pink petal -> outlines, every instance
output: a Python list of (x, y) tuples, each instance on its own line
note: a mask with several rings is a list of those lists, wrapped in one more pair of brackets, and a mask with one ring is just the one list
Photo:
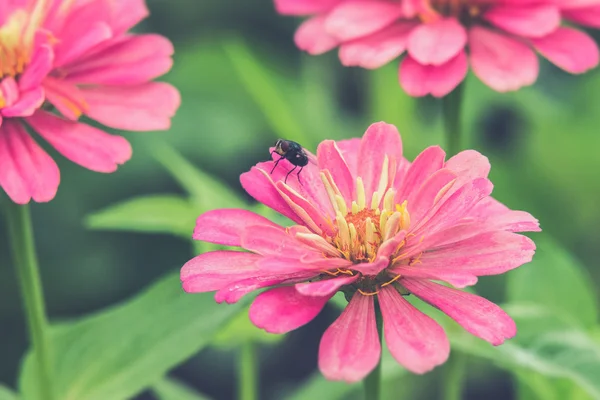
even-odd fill
[(329, 51), (334, 48), (339, 44), (339, 40), (330, 35), (325, 28), (326, 15), (319, 15), (303, 22), (295, 33), (294, 40), (298, 48), (307, 52), (310, 54), (315, 55), (321, 54)]
[(26, 204), (32, 199), (38, 202), (46, 202), (53, 199), (57, 191), (60, 179), (59, 169), (52, 159), (31, 137), (20, 123), (13, 120), (5, 120), (0, 127), (0, 185), (14, 202), (20, 204)]
[(263, 217), (253, 212), (241, 209), (218, 209), (203, 213), (196, 221), (196, 225), (192, 236), (194, 240), (198, 240), (230, 246), (241, 246), (241, 236), (252, 226), (265, 226), (282, 229), (278, 225)]
[(255, 276), (260, 274), (260, 269), (258, 265), (261, 256), (252, 253), (232, 251), (214, 251), (202, 254), (188, 261), (181, 269), (180, 277), (183, 284), (183, 289), (187, 292), (204, 292), (217, 290), (233, 282)]
[(446, 19), (439, 19), (433, 22), (427, 23), (423, 23), (412, 31), (408, 40), (408, 51), (411, 57), (420, 64), (439, 66), (447, 63), (461, 53), (467, 42), (467, 33), (464, 27), (454, 18), (448, 18)]
[(295, 167), (287, 160), (281, 160), (273, 171), (276, 161), (281, 157), (278, 155), (273, 155), (273, 161), (258, 163), (257, 166), (270, 175), (273, 181), (283, 183), (302, 197), (308, 200), (323, 214), (328, 216), (333, 219), (335, 215), (330, 199), (321, 179), (321, 171), (317, 164), (316, 155), (314, 162), (309, 162), (302, 170), (301, 174), (297, 176), (298, 168), (294, 173), (289, 175), (286, 183), (286, 175)]
[(325, 140), (320, 143), (317, 150), (317, 155), (319, 167), (320, 170), (329, 170), (333, 177), (336, 185), (343, 197), (349, 205), (353, 199), (354, 185), (355, 180), (342, 154), (335, 141), (331, 140)]
[(81, 116), (88, 106), (84, 98), (83, 92), (75, 84), (66, 82), (62, 80), (48, 76), (43, 80), (43, 85), (45, 92), (46, 100), (50, 103), (66, 118), (72, 120), (76, 120)]
[(2, 95), (5, 105), (6, 106), (12, 106), (19, 97), (20, 93), (19, 88), (15, 79), (11, 76), (3, 78), (0, 82), (0, 95)]
[(275, 185), (281, 196), (284, 200), (301, 220), (303, 221), (303, 225), (305, 225), (315, 233), (320, 234), (324, 232), (332, 237), (336, 233), (331, 218), (320, 210), (310, 201), (279, 180)]
[(350, 268), (353, 264), (351, 261), (340, 258), (329, 258), (319, 254), (313, 253), (308, 253), (299, 258), (288, 258), (280, 256), (264, 256), (259, 262), (260, 268), (270, 274), (286, 274), (300, 272), (311, 272), (314, 277), (324, 270), (334, 270), (338, 268)]
[(422, 234), (430, 234), (447, 228), (453, 225), (462, 218), (482, 199), (490, 195), (493, 186), (489, 180), (482, 178), (478, 178), (464, 185), (450, 196), (439, 203), (439, 207), (433, 208), (422, 220), (418, 228), (415, 227), (415, 235), (418, 236)]
[(225, 302), (229, 304), (235, 303), (241, 299), (244, 296), (256, 290), (277, 285), (287, 285), (308, 280), (315, 276), (314, 272), (298, 272), (294, 273), (275, 275), (263, 275), (251, 277), (232, 283), (218, 290), (215, 296), (215, 301), (219, 303)]
[(349, 0), (341, 3), (332, 10), (327, 17), (325, 24), (327, 32), (337, 39), (345, 41), (355, 39), (372, 34), (386, 27), (391, 24), (397, 19), (401, 17), (402, 11), (400, 7), (395, 3), (391, 1), (365, 0)]
[(537, 5), (537, 4), (517, 6), (500, 4), (487, 10), (482, 17), (497, 27), (502, 29), (510, 33), (527, 37), (539, 37), (544, 36), (552, 32), (560, 26), (561, 19), (560, 12), (557, 6), (553, 5)]
[(44, 111), (37, 111), (34, 115), (25, 119), (33, 128), (64, 156), (74, 162), (96, 172), (114, 172), (119, 164), (122, 164), (131, 157), (132, 150), (130, 144), (123, 137), (111, 135), (96, 128), (76, 122), (66, 120)]
[[(538, 59), (533, 51), (525, 44), (509, 37), (475, 25), (469, 32), (469, 40), (471, 63), (474, 73), (486, 84), (496, 91), (505, 92), (518, 89), (534, 83), (537, 77), (539, 69)], [(520, 60), (516, 64), (514, 60)]]
[(21, 91), (25, 91), (37, 88), (53, 67), (53, 61), (54, 57), (52, 49), (50, 45), (42, 45), (35, 49), (34, 53), (30, 62), (25, 69), (19, 80), (19, 87)]
[(442, 97), (448, 94), (458, 86), (465, 79), (468, 69), (468, 64), (465, 52), (461, 51), (458, 55), (446, 63), (438, 66), (432, 65), (424, 65), (420, 64), (410, 56), (406, 56), (400, 66), (399, 75), (401, 87), (410, 95), (416, 97), (420, 97), (429, 94), (435, 97)]
[(378, 297), (384, 322), (384, 333), (385, 341), (392, 355), (400, 364), (413, 373), (423, 374), (444, 363), (449, 356), (450, 346), (444, 331), (435, 321), (415, 308), (409, 303), (392, 287), (388, 286), (381, 289)]
[(247, 226), (241, 236), (241, 247), (253, 252), (267, 256), (278, 256), (286, 258), (293, 258), (298, 259), (313, 250), (299, 241), (293, 236), (287, 233), (282, 227), (263, 224), (255, 226)]
[(257, 296), (250, 307), (249, 314), (250, 319), (254, 325), (270, 333), (281, 334), (289, 332), (302, 326), (313, 320), (321, 311), (331, 296), (307, 296), (300, 294), (293, 286), (287, 286), (271, 289), (266, 291)]
[(84, 97), (88, 107), (85, 113), (91, 118), (107, 126), (118, 129), (137, 131), (165, 130), (170, 128), (171, 120), (180, 104), (180, 96), (178, 91), (171, 85), (159, 82), (150, 82), (139, 85), (115, 87), (105, 86), (81, 88), (81, 92)]
[(358, 172), (358, 155), (360, 150), (361, 140), (360, 138), (353, 138), (335, 142), (348, 166), (349, 169), (353, 177), (356, 177)]
[(428, 249), (419, 259), (420, 263), (411, 266), (403, 265), (393, 268), (394, 273), (398, 273), (410, 278), (421, 278), (445, 281), (459, 287), (463, 287), (475, 284), (478, 276), (495, 275), (509, 271), (531, 261), (535, 250), (535, 244), (527, 237), (510, 232), (497, 231), (488, 232), (450, 244), (446, 243), (439, 248)]
[(441, 196), (455, 184), (456, 178), (456, 174), (448, 169), (444, 168), (436, 171), (425, 180), (418, 189), (409, 193), (407, 201), (407, 207), (409, 211), (411, 222), (411, 227), (419, 226), (422, 219), (435, 205)]
[(600, 28), (600, 4), (592, 7), (586, 7), (579, 9), (574, 9), (564, 10), (563, 13), (564, 18), (568, 19), (578, 24), (595, 28)]
[(241, 174), (240, 178), (241, 184), (248, 194), (256, 200), (297, 223), (303, 225), (303, 220), (298, 216), (281, 196), (274, 183), (269, 173), (258, 167), (252, 167), (250, 171)]
[(286, 15), (308, 15), (326, 12), (342, 0), (275, 0), (275, 7), (278, 13)]
[(41, 107), (45, 99), (44, 90), (40, 87), (37, 88), (21, 92), (19, 98), (15, 101), (13, 105), (0, 109), (1, 114), (6, 117), (24, 117), (32, 115), (37, 109)]
[(416, 296), (447, 314), (462, 326), (468, 332), (485, 340), (496, 346), (502, 344), (506, 340), (516, 335), (516, 325), (509, 315), (495, 304), (479, 296), (423, 280), (401, 279), (401, 284)]
[(380, 256), (378, 255), (374, 262), (366, 263), (353, 264), (352, 269), (357, 271), (364, 275), (371, 276), (376, 276), (382, 271), (389, 266), (390, 262), (389, 258), (385, 256)]
[(305, 296), (315, 297), (332, 296), (343, 286), (351, 284), (359, 278), (359, 275), (347, 276), (343, 275), (339, 277), (335, 277), (314, 282), (300, 283), (295, 285), (296, 290), (301, 294)]
[(69, 32), (70, 40), (66, 43), (59, 44), (56, 48), (54, 63), (54, 67), (61, 67), (78, 59), (87, 52), (99, 44), (111, 38), (113, 33), (108, 24), (102, 22), (98, 22), (90, 24), (88, 21), (82, 21), (82, 23), (78, 23), (75, 27), (71, 27)]
[(456, 173), (459, 177), (465, 181), (471, 180), (477, 178), (487, 178), (491, 167), (488, 158), (484, 156), (480, 153), (474, 150), (465, 150), (452, 157), (446, 162), (445, 167)]
[(524, 211), (512, 210), (491, 197), (489, 197), (479, 202), (469, 214), (469, 217), (475, 218), (478, 222), (492, 227), (498, 230), (505, 230), (513, 232), (537, 232), (541, 230), (539, 227), (539, 221), (530, 214)]
[[(367, 204), (370, 204), (371, 198), (373, 194), (378, 188), (385, 156), (388, 157), (390, 167), (397, 164), (402, 157), (402, 143), (400, 135), (395, 126), (384, 122), (378, 122), (370, 125), (362, 138), (358, 158), (358, 174), (362, 179), (364, 184)], [(393, 175), (389, 177), (393, 180)]]
[(544, 57), (559, 67), (571, 73), (577, 74), (585, 72), (597, 66), (600, 58), (598, 47), (594, 40), (584, 32), (570, 28), (562, 27), (548, 35), (540, 38), (531, 39), (534, 46)]
[(132, 85), (144, 83), (166, 73), (172, 65), (173, 46), (169, 40), (159, 35), (149, 34), (127, 36), (112, 46), (83, 60), (68, 66), (66, 80), (80, 84), (113, 85)]
[(366, 377), (375, 367), (379, 361), (381, 353), (381, 345), (379, 340), (375, 318), (374, 300), (372, 296), (363, 296), (357, 292), (339, 317), (324, 333), (321, 340), (319, 350), (319, 367), (323, 375), (330, 380), (343, 380), (347, 382), (357, 382)]
[(344, 43), (340, 46), (339, 55), (341, 61), (344, 66), (357, 66), (369, 69), (376, 69), (386, 64), (401, 55), (406, 49), (408, 36), (417, 24), (411, 23), (397, 23), (372, 35)]
[(408, 197), (409, 194), (417, 191), (425, 181), (428, 178), (435, 172), (443, 167), (446, 154), (439, 146), (432, 146), (422, 151), (419, 155), (418, 155), (410, 166), (402, 181), (397, 193), (395, 202), (399, 204)]
[(128, 0), (126, 1), (110, 2), (109, 4), (112, 12), (110, 20), (108, 21), (115, 35), (121, 35), (141, 21), (149, 15), (149, 11), (146, 6), (145, 0)]

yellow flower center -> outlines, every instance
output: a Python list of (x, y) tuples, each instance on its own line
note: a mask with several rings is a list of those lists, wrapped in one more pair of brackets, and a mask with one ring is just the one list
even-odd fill
[(328, 171), (321, 172), (321, 177), (336, 213), (335, 223), (337, 230), (335, 237), (326, 237), (326, 239), (342, 253), (343, 257), (355, 263), (362, 263), (375, 261), (379, 247), (384, 242), (394, 237), (399, 231), (408, 229), (410, 224), (410, 216), (407, 209), (406, 201), (400, 205), (393, 202), (397, 191), (389, 186), (389, 163), (386, 156), (383, 164), (381, 176), (378, 188), (367, 202), (363, 181), (359, 176), (356, 180), (355, 190), (356, 195), (349, 208)]
[(473, 19), (479, 17), (486, 6), (485, 2), (476, 2), (472, 0), (423, 0), (423, 8), (419, 15), (421, 20), (428, 22), (436, 19), (442, 16), (449, 16), (457, 18), (464, 24), (469, 24)]

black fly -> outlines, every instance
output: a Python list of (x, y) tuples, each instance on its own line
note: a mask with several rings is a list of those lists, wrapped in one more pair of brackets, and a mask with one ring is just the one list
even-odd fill
[(300, 144), (289, 140), (279, 139), (276, 143), (274, 149), (271, 154), (275, 153), (281, 156), (275, 163), (271, 173), (272, 174), (281, 160), (286, 159), (295, 167), (287, 173), (284, 182), (287, 182), (288, 177), (296, 168), (300, 167), (300, 169), (297, 173), (298, 181), (301, 170), (309, 163), (309, 159), (306, 153)]

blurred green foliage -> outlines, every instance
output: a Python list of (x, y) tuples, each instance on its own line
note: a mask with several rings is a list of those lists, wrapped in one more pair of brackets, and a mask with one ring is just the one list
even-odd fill
[[(96, 174), (59, 159), (63, 180), (55, 201), (33, 206), (41, 268), (52, 321), (61, 322), (54, 333), (62, 362), (59, 387), (68, 399), (127, 398), (149, 389), (141, 398), (176, 399), (201, 398), (196, 390), (220, 400), (234, 397), (233, 350), (205, 348), (228, 320), (230, 332), (219, 334), (220, 341), (234, 345), (230, 323), (244, 324), (236, 339), (255, 338), (258, 331), (244, 319), (245, 306), (215, 306), (211, 296), (182, 295), (176, 275), (179, 267), (194, 254), (213, 247), (189, 241), (196, 216), (209, 209), (223, 207), (252, 207), (273, 219), (275, 215), (252, 203), (239, 186), (238, 175), (257, 162), (268, 158), (268, 148), (280, 137), (296, 139), (313, 152), (318, 141), (360, 136), (371, 122), (381, 120), (396, 124), (402, 133), (406, 156), (411, 159), (429, 144), (443, 144), (439, 105), (434, 99), (411, 99), (398, 88), (396, 63), (375, 71), (342, 68), (332, 54), (312, 58), (299, 53), (291, 43), (295, 20), (276, 16), (269, 0), (197, 2), (192, 0), (162, 1), (148, 1), (153, 15), (141, 28), (170, 36), (176, 46), (175, 68), (164, 78), (178, 87), (184, 100), (169, 132), (125, 134), (134, 147), (134, 158), (113, 175)], [(518, 338), (496, 349), (458, 330), (446, 317), (436, 315), (449, 331), (455, 351), (469, 354), (466, 398), (571, 399), (600, 398), (600, 332), (598, 312), (600, 241), (600, 137), (599, 128), (600, 69), (575, 78), (545, 64), (536, 85), (511, 94), (496, 94), (469, 75), (465, 94), (464, 125), (467, 129), (468, 145), (491, 157), (494, 196), (512, 208), (527, 210), (540, 219), (544, 233), (532, 235), (539, 248), (534, 262), (500, 277), (482, 278), (476, 291), (492, 300), (505, 303), (507, 311), (518, 321)], [(337, 312), (333, 305), (314, 322), (276, 342), (262, 345), (262, 399), (360, 398), (360, 387), (328, 382), (315, 371), (318, 337)], [(18, 291), (5, 240), (1, 240), (0, 253), (0, 381), (17, 388), (20, 360), (26, 349)], [(440, 377), (438, 371), (422, 377), (409, 376), (386, 355), (384, 392), (392, 398), (436, 398)], [(34, 390), (28, 365), (25, 361), (20, 387)], [(206, 351), (172, 372), (180, 381), (162, 377), (204, 347)], [(0, 400), (16, 398), (9, 390), (0, 386)], [(110, 306), (109, 310), (77, 320), (82, 315)], [(142, 296), (121, 304), (147, 286)]]

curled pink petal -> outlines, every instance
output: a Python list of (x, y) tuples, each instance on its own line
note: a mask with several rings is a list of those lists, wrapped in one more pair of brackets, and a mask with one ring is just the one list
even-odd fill
[(45, 139), (53, 145), (59, 152), (72, 161), (94, 171), (107, 173), (116, 171), (118, 165), (123, 163), (131, 158), (132, 150), (128, 141), (121, 137), (109, 134), (91, 126), (72, 121), (68, 121), (44, 111), (38, 111), (32, 116), (27, 118), (27, 122)]
[(401, 64), (399, 74), (400, 84), (408, 94), (417, 97), (424, 96), (430, 94), (435, 97), (442, 97), (448, 94), (458, 86), (463, 81), (466, 76), (468, 69), (467, 57), (464, 51), (460, 51), (456, 56), (444, 64), (438, 65), (422, 65), (410, 56), (406, 57)]
[(0, 185), (14, 202), (20, 204), (26, 204), (32, 199), (38, 202), (47, 202), (54, 198), (58, 188), (60, 177), (57, 165), (51, 158), (31, 137), (19, 122), (9, 120), (1, 122), (0, 131)]
[(571, 73), (576, 74), (583, 73), (597, 66), (600, 58), (598, 47), (595, 41), (584, 32), (570, 28), (564, 27), (560, 27), (551, 33), (543, 37), (531, 39), (535, 48), (550, 61), (559, 67)]
[(402, 13), (401, 9), (393, 1), (367, 0), (352, 0), (350, 1), (342, 2), (331, 11), (327, 17), (325, 24), (327, 32), (337, 39), (344, 41), (350, 40), (377, 32), (394, 22)]
[(384, 158), (387, 156), (390, 166), (398, 162), (402, 157), (402, 143), (399, 132), (395, 126), (382, 122), (371, 124), (362, 139), (358, 155), (358, 174), (362, 179), (364, 183), (366, 198), (370, 203), (371, 197), (378, 187), (381, 177)]
[(459, 323), (467, 331), (497, 346), (516, 335), (516, 324), (502, 309), (493, 303), (479, 296), (423, 280), (401, 279), (401, 284), (413, 294), (444, 312)]
[(319, 368), (325, 377), (332, 380), (343, 380), (347, 382), (356, 382), (364, 379), (379, 361), (381, 353), (381, 347), (376, 326), (373, 296), (363, 296), (357, 292), (339, 317), (324, 333), (319, 346)]
[[(533, 84), (537, 77), (539, 70), (539, 62), (534, 52), (525, 44), (517, 40), (482, 27), (472, 27), (469, 32), (469, 40), (471, 65), (475, 74), (485, 83), (493, 89), (503, 93)], [(518, 64), (513, 62), (516, 59), (520, 60)]]
[(343, 286), (351, 284), (359, 278), (358, 274), (353, 276), (345, 276), (332, 278), (314, 282), (300, 283), (295, 285), (296, 290), (301, 294), (305, 296), (317, 297), (324, 296), (331, 296)]
[(429, 23), (422, 24), (411, 32), (408, 44), (408, 51), (411, 57), (416, 60), (419, 64), (426, 65), (433, 65), (438, 66), (446, 63), (457, 56), (463, 49), (467, 42), (467, 33), (465, 28), (454, 18), (442, 19)]
[(241, 246), (241, 239), (243, 234), (252, 226), (265, 226), (279, 229), (283, 231), (278, 225), (263, 217), (253, 212), (241, 209), (218, 209), (204, 213), (198, 217), (193, 234), (193, 239), (231, 246)]
[(493, 7), (485, 13), (483, 17), (497, 27), (514, 34), (529, 37), (541, 37), (551, 33), (560, 26), (561, 19), (560, 12), (557, 6), (551, 4), (545, 5), (541, 4), (521, 5), (517, 6), (500, 4)]
[(249, 314), (250, 319), (254, 325), (270, 333), (283, 334), (298, 328), (306, 324), (315, 318), (321, 311), (331, 296), (306, 296), (300, 293), (292, 286), (287, 286), (271, 289), (266, 291), (257, 296), (250, 307)]
[(392, 356), (402, 365), (413, 373), (422, 374), (445, 362), (449, 356), (450, 346), (444, 330), (432, 319), (415, 308), (409, 303), (392, 287), (387, 287), (382, 289), (378, 297), (384, 322), (384, 338)]
[(88, 87), (81, 88), (81, 94), (87, 106), (85, 112), (89, 117), (107, 126), (114, 128), (135, 131), (164, 130), (169, 129), (171, 125), (171, 120), (179, 106), (181, 101), (179, 93), (174, 87), (168, 84), (159, 82), (150, 82), (137, 85)]

